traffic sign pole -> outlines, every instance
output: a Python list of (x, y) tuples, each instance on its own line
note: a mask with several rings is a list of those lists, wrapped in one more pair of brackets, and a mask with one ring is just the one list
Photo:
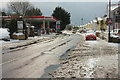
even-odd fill
[[(111, 15), (111, 13), (110, 15), (111, 9), (111, 0), (109, 0), (109, 19)], [(108, 38), (108, 42), (112, 41), (110, 39), (110, 23), (109, 25), (109, 29)]]

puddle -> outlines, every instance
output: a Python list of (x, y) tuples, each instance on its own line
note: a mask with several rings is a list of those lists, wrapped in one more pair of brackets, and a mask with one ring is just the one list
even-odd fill
[[(43, 78), (52, 78), (52, 76), (47, 73), (53, 74), (55, 70), (61, 66), (62, 66), (62, 64), (58, 64), (56, 65), (52, 65), (48, 66), (45, 70), (45, 73), (40, 77)], [(61, 54), (60, 59), (62, 59), (66, 60), (66, 58), (70, 52), (71, 50), (72, 52), (72, 49), (76, 46), (73, 46), (65, 52), (66, 53), (62, 55)]]
[(61, 59), (67, 60), (66, 59), (66, 58), (70, 52), (71, 52), (74, 47), (75, 49), (75, 46), (72, 46), (72, 47), (68, 49), (65, 53), (66, 54), (61, 55), (60, 58)]
[[(41, 78), (53, 78), (52, 75), (48, 75), (50, 74), (48, 73), (53, 74), (55, 70), (59, 68), (59, 67), (63, 65), (61, 64), (57, 64), (55, 65), (51, 65), (47, 67), (44, 71), (45, 71), (43, 75), (42, 74)], [(79, 41), (73, 44), (75, 45), (71, 47), (72, 48), (67, 49), (65, 53), (59, 57), (61, 58), (59, 59), (63, 59), (66, 60), (66, 58), (68, 55), (72, 50), (72, 49), (76, 47), (76, 46), (79, 42)], [(64, 45), (69, 42), (73, 40), (74, 39), (71, 39), (67, 41), (66, 42), (59, 45), (55, 47), (48, 51), (51, 51), (56, 48)]]
[(47, 73), (49, 73), (53, 74), (56, 69), (62, 65), (60, 64), (56, 65), (51, 65), (46, 68), (44, 74), (40, 77), (43, 78), (52, 78), (52, 76)]

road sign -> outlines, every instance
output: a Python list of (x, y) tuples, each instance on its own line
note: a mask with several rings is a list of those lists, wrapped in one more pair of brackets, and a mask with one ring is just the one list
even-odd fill
[(57, 28), (56, 29), (60, 30), (60, 24), (57, 24)]
[(56, 24), (60, 24), (60, 21), (57, 21)]
[(60, 26), (61, 28), (60, 23), (60, 21), (57, 21), (56, 24), (56, 29), (57, 31), (55, 32), (60, 31)]
[(19, 29), (23, 29), (23, 21), (17, 21), (18, 30)]
[(112, 18), (108, 18), (107, 23), (108, 24), (113, 24)]

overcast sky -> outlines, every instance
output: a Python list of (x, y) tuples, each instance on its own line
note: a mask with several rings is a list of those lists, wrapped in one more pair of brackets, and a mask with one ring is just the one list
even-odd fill
[[(107, 1), (109, 0), (27, 0), (29, 1), (36, 7), (41, 9), (41, 10), (43, 14), (43, 16), (51, 16), (55, 7), (59, 6), (63, 8), (71, 14), (71, 24), (80, 25), (81, 23), (81, 18), (85, 19), (84, 20), (84, 24), (85, 24), (94, 19), (96, 18), (94, 17), (100, 17), (104, 16), (108, 2)], [(11, 0), (4, 0), (4, 3), (3, 0), (1, 1), (3, 2), (0, 2), (1, 5), (2, 3), (2, 7), (5, 8), (6, 8), (7, 1), (8, 2)], [(120, 0), (111, 0), (117, 2)]]
[(46, 2), (48, 3), (44, 2), (34, 2), (31, 4), (36, 5), (34, 6), (40, 8), (43, 14), (43, 16), (51, 16), (53, 12), (54, 8), (59, 6), (63, 8), (68, 12), (71, 14), (71, 24), (80, 25), (81, 23), (81, 18), (85, 19), (84, 20), (84, 24), (85, 24), (94, 19), (96, 18), (94, 17), (103, 17), (105, 13), (107, 5), (107, 2), (58, 2), (60, 3), (54, 2)]
[[(26, 1), (35, 2), (108, 2), (109, 0), (28, 0)], [(0, 2), (4, 2), (15, 1), (19, 1), (17, 0), (0, 0)], [(120, 0), (111, 0), (113, 2), (118, 2)], [(26, 0), (22, 0), (24, 1)]]

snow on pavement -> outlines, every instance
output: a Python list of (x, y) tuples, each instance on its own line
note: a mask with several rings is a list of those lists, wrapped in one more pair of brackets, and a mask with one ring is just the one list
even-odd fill
[(118, 47), (116, 43), (115, 44), (113, 43), (108, 43), (102, 40), (98, 40), (94, 41), (86, 41), (82, 43), (79, 43), (75, 49), (73, 49), (73, 50), (68, 56), (66, 61), (63, 60), (62, 63), (63, 65), (56, 70), (53, 75), (56, 79), (56, 77), (60, 77), (71, 78), (71, 77), (78, 78), (117, 78), (118, 76)]
[(10, 37), (9, 34), (8, 29), (6, 28), (0, 28), (0, 39), (9, 38)]

